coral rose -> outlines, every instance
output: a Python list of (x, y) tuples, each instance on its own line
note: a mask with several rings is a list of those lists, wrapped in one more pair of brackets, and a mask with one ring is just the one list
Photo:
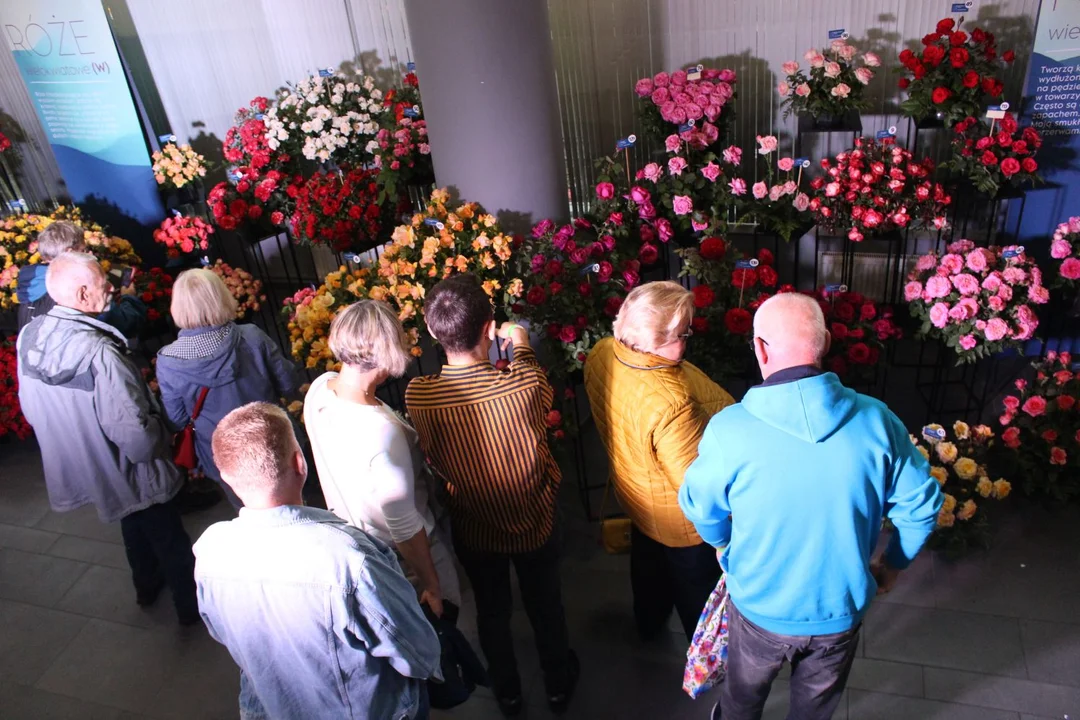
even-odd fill
[(1031, 417), (1037, 417), (1045, 413), (1047, 404), (1045, 398), (1037, 395), (1033, 395), (1026, 400), (1020, 409)]

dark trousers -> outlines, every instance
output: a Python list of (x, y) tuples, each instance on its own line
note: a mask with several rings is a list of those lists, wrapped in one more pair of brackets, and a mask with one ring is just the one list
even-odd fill
[(791, 664), (789, 720), (830, 720), (838, 706), (855, 656), (860, 626), (846, 632), (815, 636), (790, 636), (771, 633), (755, 625), (740, 614), (734, 604), (729, 602), (729, 640), (727, 673), (722, 685), (722, 720), (758, 720), (761, 716), (773, 682), (785, 661)]
[(570, 682), (568, 633), (562, 599), (558, 565), (561, 533), (557, 525), (548, 541), (534, 552), (507, 554), (476, 551), (455, 543), (457, 555), (474, 589), (478, 616), (478, 631), (481, 647), (487, 660), (494, 693), (502, 699), (521, 695), (521, 683), (516, 661), (510, 624), (513, 608), (510, 579), (510, 564), (514, 566), (523, 603), (533, 631), (548, 694), (557, 694), (567, 691)]
[(142, 597), (154, 596), (164, 581), (170, 589), (180, 622), (193, 622), (199, 619), (194, 570), (195, 561), (190, 540), (174, 502), (170, 500), (127, 515), (120, 522), (126, 552), (137, 594)]
[(639, 633), (644, 638), (652, 637), (662, 630), (674, 606), (678, 614), (688, 640), (692, 638), (705, 603), (719, 581), (721, 573), (714, 548), (704, 543), (695, 546), (680, 548), (667, 547), (643, 534), (634, 525), (631, 540), (631, 581), (635, 619)]

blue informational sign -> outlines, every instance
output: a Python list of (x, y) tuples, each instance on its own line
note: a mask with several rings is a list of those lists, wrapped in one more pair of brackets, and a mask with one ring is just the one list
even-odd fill
[(828, 30), (828, 39), (831, 40), (845, 39), (845, 30), (842, 28), (838, 29)]
[[(1036, 156), (1039, 167), (1038, 173), (1048, 184), (1028, 192), (1018, 234), (1022, 240), (1048, 240), (1058, 224), (1077, 214), (1076, 200), (1080, 195), (1080, 109), (1080, 3), (1068, 0), (1042, 0), (1024, 94), (1022, 125), (1032, 125), (1042, 136), (1043, 144)], [(1013, 202), (1010, 211), (1014, 218), (1020, 212), (1019, 203)]]
[(99, 0), (5, 0), (3, 38), (13, 55), (73, 201), (79, 205), (91, 201), (115, 205), (118, 211), (145, 225), (157, 225), (164, 215), (142, 129), (105, 13)]

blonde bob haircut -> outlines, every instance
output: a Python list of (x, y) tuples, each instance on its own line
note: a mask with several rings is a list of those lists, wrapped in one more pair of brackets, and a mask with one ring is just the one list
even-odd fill
[(678, 283), (670, 281), (656, 281), (639, 286), (630, 292), (623, 303), (614, 322), (614, 334), (617, 340), (637, 351), (650, 353), (679, 339), (679, 335), (685, 332), (692, 319), (694, 310), (693, 294)]
[(362, 300), (347, 307), (336, 316), (331, 324), (328, 344), (335, 357), (343, 364), (355, 366), (363, 372), (379, 369), (385, 371), (392, 377), (404, 376), (410, 357), (406, 336), (398, 316), (386, 302), (371, 300)]
[(210, 270), (204, 269), (191, 269), (180, 273), (172, 289), (171, 312), (174, 322), (180, 329), (189, 329), (221, 326), (236, 319), (237, 302), (220, 277)]

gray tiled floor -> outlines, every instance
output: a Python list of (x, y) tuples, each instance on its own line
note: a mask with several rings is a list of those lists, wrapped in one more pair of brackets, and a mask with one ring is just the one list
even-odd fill
[[(180, 632), (166, 597), (148, 612), (135, 606), (118, 527), (101, 524), (91, 509), (59, 515), (49, 509), (34, 445), (0, 445), (0, 719), (134, 720), (138, 718), (236, 718), (237, 671), (227, 652), (202, 632)], [(954, 564), (927, 553), (903, 576), (897, 591), (875, 603), (864, 627), (862, 642), (838, 720), (1039, 720), (1080, 716), (1080, 507), (1051, 512), (1017, 502), (1001, 519), (994, 549)], [(671, 635), (647, 644), (636, 640), (631, 615), (627, 557), (607, 557), (598, 546), (595, 529), (584, 521), (569, 479), (564, 504), (567, 541), (562, 575), (571, 636), (583, 663), (582, 684), (567, 717), (573, 720), (640, 719), (686, 720), (707, 718), (714, 698), (690, 701), (680, 690), (683, 644), (673, 622)], [(522, 611), (513, 618), (530, 718), (548, 718), (531, 631)], [(490, 694), (481, 690), (466, 705), (435, 717), (487, 720), (501, 717)], [(769, 720), (785, 718), (787, 708), (785, 672), (775, 686), (765, 713)], [(186, 518), (193, 538), (214, 521), (230, 516), (226, 506)], [(462, 624), (467, 634), (475, 637), (475, 622), (467, 595)]]

